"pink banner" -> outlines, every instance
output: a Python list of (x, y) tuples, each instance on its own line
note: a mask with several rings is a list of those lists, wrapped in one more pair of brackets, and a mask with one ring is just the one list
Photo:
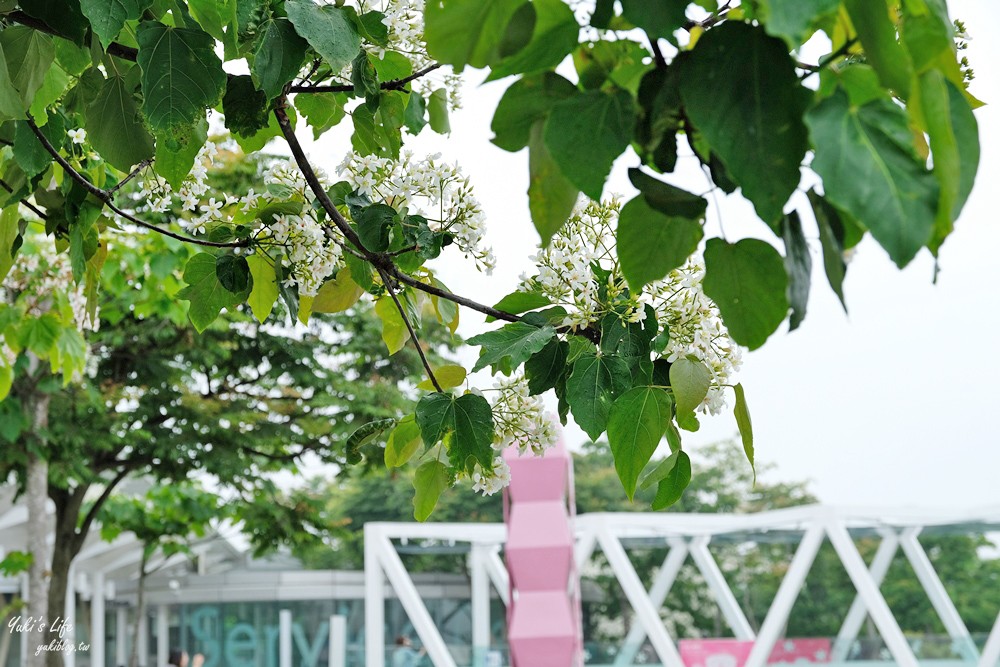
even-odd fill
[[(682, 659), (687, 667), (743, 667), (753, 647), (753, 642), (733, 639), (710, 639), (700, 640), (684, 639), (679, 641), (679, 651)], [(777, 641), (767, 662), (772, 665), (810, 663), (825, 663), (830, 661), (831, 640), (823, 638), (783, 639)]]

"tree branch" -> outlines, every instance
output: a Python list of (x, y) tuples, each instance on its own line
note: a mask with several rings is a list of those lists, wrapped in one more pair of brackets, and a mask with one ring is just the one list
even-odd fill
[[(56, 30), (44, 22), (28, 15), (21, 11), (13, 11), (2, 15), (8, 19), (25, 26), (68, 41), (73, 41)], [(137, 49), (133, 47), (127, 46), (113, 41), (107, 48), (107, 54), (134, 62), (137, 60)]]
[[(442, 66), (440, 63), (434, 63), (404, 78), (384, 82), (379, 86), (383, 90), (402, 90), (409, 83), (426, 75)], [(288, 88), (287, 93), (312, 93), (335, 92), (351, 92), (355, 89), (353, 85), (320, 85), (316, 86), (294, 85)]]
[(431, 367), (420, 343), (416, 333), (407, 315), (394, 290), (390, 284), (384, 271), (379, 268), (379, 272), (386, 286), (388, 294), (392, 299), (408, 331), (417, 353), (434, 388), (439, 392), (444, 392), (436, 377)]
[(383, 281), (387, 275), (399, 283), (408, 285), (426, 293), (445, 299), (500, 320), (511, 322), (522, 321), (519, 316), (487, 306), (426, 283), (398, 270), (390, 257), (369, 251), (323, 189), (292, 128), (283, 101), (275, 106), (274, 113), (295, 161), (315, 196), (338, 229), (363, 258), (383, 274)]
[(82, 542), (86, 537), (92, 524), (103, 505), (120, 482), (131, 472), (131, 468), (127, 467), (119, 471), (111, 481), (107, 483), (101, 494), (88, 511), (82, 522), (78, 531), (79, 538)]
[(26, 122), (46, 150), (71, 178), (81, 185), (87, 192), (97, 198), (118, 215), (141, 227), (175, 239), (184, 242), (202, 246), (218, 248), (230, 248), (245, 247), (249, 246), (249, 241), (233, 242), (229, 243), (215, 242), (199, 239), (170, 231), (142, 220), (116, 206), (113, 201), (113, 197), (110, 192), (102, 189), (90, 182), (71, 165), (48, 140), (35, 123), (33, 119), (29, 116)]

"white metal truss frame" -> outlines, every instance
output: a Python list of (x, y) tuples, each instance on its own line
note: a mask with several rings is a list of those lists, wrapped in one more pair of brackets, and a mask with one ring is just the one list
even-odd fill
[[(870, 615), (897, 666), (918, 667), (917, 659), (879, 588), (896, 553), (901, 549), (963, 659), (980, 667), (996, 667), (1000, 661), (1000, 613), (983, 649), (980, 653), (917, 537), (924, 527), (975, 524), (1000, 527), (1000, 507), (968, 513), (860, 510), (843, 510), (817, 505), (751, 514), (683, 514), (601, 513), (577, 516), (574, 523), (576, 538), (574, 555), (579, 568), (586, 564), (600, 547), (634, 611), (636, 619), (614, 665), (631, 665), (637, 650), (647, 636), (663, 667), (683, 667), (678, 648), (661, 621), (660, 610), (688, 555), (692, 558), (735, 636), (754, 643), (745, 667), (763, 667), (783, 632), (795, 602), (824, 540), (829, 540), (858, 593), (834, 643), (834, 659), (841, 659)], [(489, 635), (489, 586), (491, 582), (506, 605), (507, 574), (498, 554), (507, 534), (502, 524), (446, 524), (374, 523), (365, 525), (366, 617), (366, 665), (384, 667), (384, 624), (385, 583), (393, 588), (435, 666), (454, 667), (455, 663), (393, 545), (392, 539), (450, 540), (470, 543), (469, 563), (471, 580), (474, 646)], [(803, 535), (758, 633), (754, 633), (708, 547), (713, 537), (773, 531), (797, 532)], [(648, 591), (644, 587), (622, 544), (633, 538), (661, 538), (670, 548)], [(849, 531), (862, 528), (882, 536), (871, 566), (866, 565)]]

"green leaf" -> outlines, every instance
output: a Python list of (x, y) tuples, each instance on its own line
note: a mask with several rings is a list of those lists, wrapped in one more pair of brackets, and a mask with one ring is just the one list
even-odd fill
[(470, 393), (460, 396), (454, 400), (454, 437), (449, 440), (447, 444), (449, 459), (454, 467), (471, 474), (477, 462), (484, 470), (492, 470), (494, 451), (492, 447), (494, 435), (493, 412), (488, 402), (484, 397)]
[(524, 364), (524, 372), (527, 380), (530, 395), (537, 395), (556, 387), (560, 378), (564, 376), (566, 370), (569, 351), (568, 343), (553, 338), (541, 350), (530, 357)]
[(529, 145), (532, 129), (536, 122), (545, 118), (555, 103), (573, 96), (577, 90), (575, 86), (563, 77), (553, 72), (545, 72), (540, 74), (523, 77), (508, 88), (499, 101), (491, 123), (491, 129), (496, 136), (492, 139), (493, 143), (504, 150), (516, 152)]
[(296, 94), (294, 103), (297, 110), (305, 117), (306, 121), (313, 130), (314, 139), (318, 139), (325, 132), (339, 123), (346, 115), (344, 105), (346, 98), (345, 94), (327, 93)]
[(849, 15), (854, 28), (863, 47), (866, 60), (876, 71), (885, 87), (894, 90), (904, 99), (908, 97), (912, 68), (908, 55), (897, 40), (895, 21), (890, 12), (896, 12), (894, 7), (891, 11), (887, 4), (880, 1), (874, 2), (870, 0), (843, 0), (843, 5)]
[(957, 219), (972, 189), (980, 158), (980, 150), (977, 122), (967, 101), (960, 90), (935, 69), (922, 74), (919, 80), (919, 108), (926, 123), (933, 160), (933, 173), (940, 187), (940, 196), (935, 219), (934, 233), (929, 247), (935, 253), (953, 228), (953, 221)]
[(670, 385), (678, 413), (686, 413), (693, 412), (703, 402), (709, 391), (711, 380), (711, 372), (703, 362), (695, 359), (679, 358), (670, 366), (669, 373)]
[(627, 363), (619, 357), (612, 355), (598, 355), (588, 351), (579, 356), (573, 364), (571, 373), (567, 380), (566, 397), (576, 422), (588, 435), (592, 440), (596, 440), (606, 427), (611, 406), (617, 397), (629, 389), (631, 382), (631, 375)]
[(640, 83), (637, 97), (642, 110), (636, 129), (634, 141), (638, 152), (644, 164), (653, 164), (660, 172), (671, 172), (676, 168), (677, 152), (677, 133), (680, 127), (682, 115), (682, 104), (678, 88), (678, 65), (672, 64), (665, 68), (657, 68), (644, 75)]
[(130, 85), (125, 77), (113, 76), (104, 82), (95, 100), (86, 108), (84, 125), (89, 142), (107, 162), (120, 171), (128, 172), (133, 166), (154, 156), (154, 139), (144, 127), (134, 95), (135, 85)]
[(492, 444), (494, 433), (492, 411), (486, 399), (475, 394), (466, 394), (457, 398), (440, 392), (426, 395), (417, 403), (415, 415), (424, 443), (429, 447), (443, 440), (448, 450), (449, 459), (457, 469), (471, 473), (477, 461), (484, 469), (491, 469), (493, 454)]
[(215, 106), (221, 100), (226, 84), (226, 75), (215, 52), (215, 43), (211, 36), (199, 30), (171, 27), (155, 22), (142, 22), (137, 31), (138, 54), (137, 61), (142, 71), (143, 112), (154, 134), (176, 133), (178, 129), (192, 127), (203, 117), (207, 108)]
[(498, 56), (499, 48), (507, 26), (516, 11), (526, 0), (449, 0), (445, 2), (427, 2), (424, 15), (427, 49), (429, 56), (438, 62), (451, 65), (459, 74), (467, 64), (478, 69), (492, 64)]
[[(227, 47), (235, 45), (235, 35), (237, 16), (237, 0), (187, 0), (188, 8), (192, 16), (196, 20), (203, 30), (219, 41), (225, 43)], [(228, 32), (223, 29), (228, 28)]]
[(225, 254), (217, 257), (216, 262), (216, 271), (219, 281), (226, 290), (235, 293), (250, 292), (252, 279), (248, 262), (244, 256), (229, 254)]
[(518, 7), (504, 31), (504, 34), (497, 48), (497, 54), (498, 58), (504, 59), (517, 53), (526, 47), (530, 42), (538, 17), (533, 2), (528, 2)]
[[(448, 389), (460, 386), (466, 380), (467, 372), (465, 368), (461, 366), (448, 364), (434, 369), (434, 375), (442, 389)], [(417, 389), (431, 391), (435, 389), (433, 384), (429, 378), (417, 383)]]
[(798, 213), (794, 211), (782, 218), (782, 234), (786, 249), (785, 266), (788, 277), (788, 300), (792, 309), (789, 331), (795, 330), (805, 318), (811, 280), (812, 261), (808, 245), (803, 234), (801, 224)]
[(311, 0), (286, 0), (285, 7), (289, 19), (297, 31), (327, 63), (333, 72), (338, 72), (353, 60), (361, 46), (361, 37), (343, 9), (328, 5), (319, 6)]
[(721, 159), (729, 173), (755, 207), (758, 216), (767, 223), (776, 222), (782, 214), (782, 208), (800, 181), (800, 165), (808, 147), (808, 134), (801, 118), (810, 100), (810, 92), (799, 83), (793, 62), (784, 43), (765, 34), (762, 28), (739, 22), (727, 22), (706, 32), (684, 62), (680, 72), (680, 88), (687, 116)]
[(754, 456), (754, 446), (752, 424), (748, 408), (745, 397), (745, 393), (741, 383), (738, 383), (735, 387), (735, 401), (734, 413), (740, 433), (745, 454), (754, 472), (754, 483), (756, 480), (756, 476)]
[(617, 472), (629, 499), (633, 498), (639, 475), (654, 453), (671, 419), (672, 402), (669, 395), (662, 389), (650, 387), (636, 387), (626, 392), (614, 401), (608, 416), (607, 433)]
[(682, 265), (697, 248), (703, 236), (703, 228), (697, 219), (667, 215), (651, 207), (645, 195), (639, 195), (627, 203), (620, 211), (616, 236), (617, 247), (622, 272), (632, 290), (638, 292), (648, 283), (663, 278), (672, 270)]
[(2, 45), (2, 40), (0, 40), (0, 120), (22, 118), (25, 116), (23, 103), (19, 92), (14, 85), (11, 79), (6, 62), (6, 55)]
[(469, 338), (466, 342), (470, 345), (481, 346), (480, 356), (471, 372), (475, 372), (489, 365), (498, 366), (505, 365), (510, 368), (515, 368), (527, 360), (530, 356), (539, 351), (555, 336), (555, 329), (551, 326), (538, 327), (522, 322), (512, 322), (497, 330), (485, 333)]
[(52, 157), (38, 139), (26, 121), (17, 121), (15, 125), (13, 155), (14, 159), (29, 179), (33, 178), (44, 171), (52, 161)]
[(415, 420), (414, 415), (406, 415), (397, 425), (389, 435), (386, 445), (384, 459), (387, 468), (401, 467), (409, 461), (419, 448), (421, 441), (420, 429)]
[(70, 87), (70, 78), (66, 71), (59, 65), (53, 65), (46, 73), (43, 83), (34, 96), (29, 112), (36, 120), (36, 124), (48, 120), (47, 110), (65, 95)]
[(623, 90), (610, 93), (595, 91), (583, 92), (554, 104), (544, 126), (544, 142), (552, 158), (565, 178), (592, 199), (599, 200), (614, 161), (629, 145), (636, 119), (636, 112), (632, 96)]
[(705, 293), (718, 305), (722, 318), (734, 340), (752, 350), (760, 347), (777, 328), (788, 313), (787, 286), (788, 280), (781, 255), (768, 243), (755, 239), (744, 239), (732, 245), (716, 238), (708, 241), (705, 252), (706, 272), (703, 285)]
[(398, 213), (392, 207), (384, 204), (373, 204), (364, 208), (356, 218), (359, 238), (367, 249), (373, 252), (385, 252), (389, 246), (389, 233)]
[(108, 45), (115, 40), (128, 20), (136, 20), (140, 18), (143, 12), (153, 4), (153, 0), (80, 0), (80, 9), (89, 21), (91, 26), (100, 39), (102, 45), (106, 50)]
[[(551, 305), (549, 298), (539, 292), (521, 291), (516, 291), (507, 295), (494, 305), (492, 308), (513, 314), (519, 314), (546, 306)], [(496, 320), (489, 315), (486, 320), (488, 323)]]
[(572, 213), (579, 196), (579, 189), (567, 180), (552, 157), (543, 140), (544, 121), (538, 120), (532, 128), (529, 146), (529, 172), (530, 178), (528, 191), (529, 205), (532, 221), (539, 234), (543, 247), (547, 246)]
[(244, 137), (252, 137), (269, 124), (269, 113), (267, 96), (255, 87), (251, 77), (246, 75), (228, 77), (226, 91), (222, 101), (225, 127), (235, 134)]
[(535, 0), (529, 5), (522, 5), (522, 9), (526, 7), (533, 7), (535, 18), (531, 40), (524, 48), (492, 65), (487, 81), (495, 80), (518, 73), (534, 73), (552, 69), (561, 63), (577, 46), (580, 28), (572, 9), (561, 0)]
[[(259, 35), (251, 68), (251, 72), (258, 87), (271, 99), (281, 94), (283, 87), (297, 75), (303, 64), (308, 46), (307, 42), (299, 36), (291, 22), (284, 18), (273, 18), (265, 22)], [(315, 93), (295, 99), (300, 111), (304, 111), (299, 105), (302, 98), (316, 97)]]
[(19, 226), (21, 219), (18, 203), (4, 208), (0, 215), (0, 284), (2, 284), (13, 265), (16, 254), (14, 246), (20, 233)]
[(375, 311), (382, 324), (382, 338), (386, 345), (390, 355), (394, 354), (401, 350), (409, 339), (410, 335), (405, 323), (393, 299), (389, 296), (384, 296), (376, 301)]
[(396, 420), (393, 418), (386, 418), (366, 423), (356, 429), (348, 438), (345, 443), (346, 457), (349, 463), (355, 463), (360, 462), (362, 454), (360, 450), (363, 446), (372, 442), (390, 428), (396, 425)]
[(207, 141), (208, 131), (208, 123), (206, 118), (202, 117), (194, 126), (176, 129), (156, 136), (154, 171), (168, 181), (175, 190), (180, 189), (185, 178), (191, 171), (198, 153)]
[(405, 126), (411, 135), (418, 135), (427, 124), (426, 116), (427, 110), (427, 105), (422, 95), (415, 91), (410, 92), (404, 114)]
[(17, 330), (17, 339), (20, 347), (31, 351), (40, 357), (47, 359), (60, 334), (61, 328), (58, 316), (50, 312), (38, 317), (30, 316), (25, 316)]
[(674, 504), (680, 499), (691, 480), (691, 464), (689, 456), (683, 451), (678, 450), (658, 465), (651, 473), (649, 477), (657, 480), (657, 491), (652, 504), (652, 510), (658, 510), (663, 509)]
[(870, 101), (862, 106), (854, 106), (841, 88), (809, 112), (806, 117), (816, 149), (812, 167), (823, 179), (826, 199), (864, 224), (899, 267), (904, 267), (931, 238), (938, 204), (939, 188), (933, 176), (914, 152), (912, 135), (905, 112), (887, 97)]
[(347, 266), (340, 269), (334, 279), (326, 281), (319, 289), (313, 303), (313, 312), (320, 313), (335, 313), (345, 311), (355, 304), (364, 293), (364, 289), (353, 280), (351, 268)]
[(813, 209), (815, 218), (818, 226), (823, 255), (825, 273), (831, 287), (838, 297), (845, 311), (847, 310), (843, 292), (843, 283), (846, 271), (846, 264), (844, 260), (843, 228), (838, 211), (824, 198), (811, 188), (807, 194)]
[(761, 0), (758, 10), (758, 15), (768, 34), (784, 39), (790, 48), (796, 48), (808, 40), (819, 22), (837, 12), (841, 0)]
[(190, 301), (189, 318), (199, 332), (203, 331), (216, 319), (223, 308), (229, 308), (246, 300), (249, 294), (249, 290), (237, 294), (226, 289), (220, 281), (216, 267), (217, 261), (214, 255), (207, 253), (198, 253), (189, 260), (185, 267), (183, 277), (187, 286), (177, 293), (178, 299)]
[[(46, 73), (53, 64), (55, 55), (52, 37), (42, 32), (27, 27), (14, 25), (0, 31), (0, 42), (6, 62), (9, 77), (21, 100), (19, 117), (23, 117), (23, 112), (30, 107), (37, 91), (43, 85)], [(23, 2), (22, 6), (27, 12), (27, 7)]]
[(425, 521), (432, 513), (442, 492), (451, 486), (451, 479), (447, 468), (443, 463), (436, 461), (427, 461), (419, 466), (414, 474), (413, 485), (415, 490), (414, 501), (414, 518), (418, 521)]
[[(255, 253), (246, 257), (247, 262), (252, 279), (252, 289), (248, 298), (248, 302), (254, 315), (259, 322), (264, 322), (269, 316), (278, 298), (279, 293), (273, 260), (261, 253)], [(315, 304), (312, 310), (316, 311)]]
[(39, 19), (46, 25), (62, 36), (81, 46), (84, 42), (88, 27), (88, 22), (82, 12), (79, 0), (21, 0), (17, 3), (23, 11), (30, 16)]
[(14, 377), (13, 367), (8, 364), (6, 358), (0, 358), (0, 401), (3, 401), (8, 396), (13, 383), (13, 375)]
[(354, 89), (353, 94), (357, 97), (365, 97), (373, 105), (377, 105), (377, 99), (380, 92), (379, 79), (369, 54), (362, 49), (351, 63), (351, 81)]
[(622, 14), (623, 18), (646, 32), (650, 37), (666, 39), (672, 43), (676, 43), (674, 32), (686, 24), (686, 9), (689, 4), (688, 0), (660, 0), (654, 3), (647, 0), (622, 0)]
[(707, 202), (705, 198), (656, 179), (637, 168), (630, 168), (628, 173), (631, 183), (641, 192), (649, 206), (663, 214), (670, 217), (680, 217), (695, 220), (700, 220), (704, 218), (707, 207)]
[(429, 124), (432, 130), (440, 134), (447, 134), (451, 131), (448, 113), (448, 97), (447, 90), (442, 87), (433, 91), (428, 99), (427, 107)]
[(454, 397), (449, 394), (438, 392), (424, 395), (417, 403), (415, 413), (415, 418), (420, 430), (421, 436), (425, 445), (431, 447), (441, 441), (453, 424), (454, 419), (453, 410)]

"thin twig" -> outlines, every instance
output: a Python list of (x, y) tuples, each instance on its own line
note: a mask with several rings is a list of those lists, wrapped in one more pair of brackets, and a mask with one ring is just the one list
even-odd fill
[(26, 122), (46, 150), (71, 178), (81, 185), (86, 191), (97, 198), (118, 215), (141, 227), (175, 239), (184, 242), (202, 246), (217, 248), (232, 248), (245, 247), (249, 246), (249, 241), (226, 243), (203, 240), (170, 231), (142, 220), (116, 206), (110, 193), (100, 188), (89, 181), (70, 164), (49, 141), (35, 123), (29, 115)]
[[(20, 199), (20, 203), (40, 217), (42, 219), (47, 219), (48, 217), (46, 213), (42, 211), (29, 201), (26, 199)], [(13, 194), (13, 189), (4, 181), (0, 178), (0, 186), (8, 192), (8, 193)]]
[[(384, 82), (379, 86), (383, 90), (402, 90), (409, 83), (441, 67), (441, 63), (434, 63), (404, 78)], [(288, 93), (312, 93), (335, 92), (350, 92), (354, 91), (354, 85), (319, 85), (315, 86), (297, 85), (293, 85), (288, 88)]]
[(141, 161), (132, 171), (113, 187), (107, 190), (108, 195), (113, 195), (139, 174), (144, 169), (153, 163), (153, 158), (148, 158)]
[(379, 272), (386, 287), (387, 292), (392, 299), (405, 325), (423, 366), (436, 391), (444, 392), (436, 377), (431, 367), (422, 347), (415, 331), (406, 313), (404, 308), (391, 285), (385, 272), (380, 269)]
[(647, 32), (646, 34), (653, 54), (654, 60), (658, 69), (666, 69), (668, 64), (659, 45), (657, 38)]

